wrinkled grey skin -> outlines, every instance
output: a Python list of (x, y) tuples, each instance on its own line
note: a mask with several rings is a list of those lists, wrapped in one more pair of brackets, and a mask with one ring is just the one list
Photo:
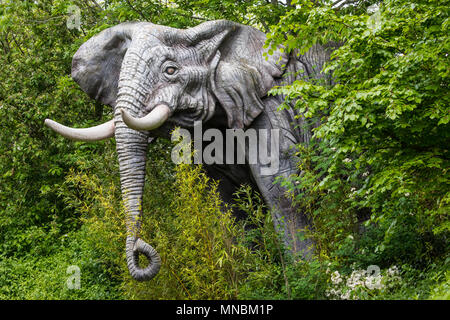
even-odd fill
[[(261, 176), (259, 165), (209, 165), (205, 167), (210, 176), (220, 180), (219, 188), (225, 201), (231, 201), (232, 194), (241, 183), (250, 183), (261, 193), (266, 203), (274, 212), (275, 223), (284, 233), (286, 243), (292, 246), (293, 251), (307, 253), (312, 243), (296, 240), (295, 232), (309, 225), (306, 217), (295, 210), (281, 187), (273, 182), (278, 175), (288, 176), (297, 172), (292, 146), (298, 143), (307, 143), (311, 135), (310, 129), (301, 128), (303, 121), (292, 108), (281, 111), (276, 109), (284, 100), (282, 96), (267, 96), (268, 91), (275, 85), (295, 81), (295, 72), (302, 71), (302, 77), (326, 77), (316, 72), (330, 56), (326, 48), (316, 46), (305, 55), (299, 56), (276, 52), (266, 60), (263, 56), (265, 35), (256, 29), (228, 21), (221, 20), (204, 23), (196, 27), (183, 30), (142, 22), (121, 24), (105, 30), (82, 45), (73, 58), (72, 77), (90, 97), (115, 109), (114, 123), (123, 197), (126, 206), (128, 235), (126, 245), (127, 262), (131, 275), (137, 280), (149, 280), (157, 274), (161, 263), (159, 256), (152, 247), (139, 238), (141, 207), (143, 196), (147, 147), (151, 137), (168, 137), (175, 125), (192, 129), (194, 121), (202, 121), (204, 129), (217, 128), (223, 131), (228, 128), (280, 129), (280, 172), (272, 176)], [(130, 129), (122, 120), (120, 108), (137, 118), (145, 117), (156, 105), (166, 104), (171, 110), (169, 119), (159, 128), (149, 131), (138, 131)], [(139, 251), (149, 259), (149, 265), (143, 270), (138, 264)], [(177, 70), (171, 75), (167, 73), (167, 67)]]

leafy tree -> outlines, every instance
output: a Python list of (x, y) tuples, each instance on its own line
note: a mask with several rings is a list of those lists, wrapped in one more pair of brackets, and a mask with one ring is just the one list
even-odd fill
[[(420, 263), (436, 256), (448, 254), (446, 239), (448, 235), (449, 189), (449, 86), (448, 34), (449, 10), (447, 1), (411, 1), (389, 0), (378, 3), (371, 1), (336, 1), (306, 1), (292, 1), (296, 7), (283, 17), (278, 25), (273, 27), (270, 39), (272, 47), (283, 43), (289, 51), (303, 53), (317, 43), (324, 45), (332, 41), (341, 44), (321, 72), (333, 74), (333, 84), (302, 80), (274, 89), (273, 93), (284, 94), (287, 100), (309, 119), (320, 120), (321, 124), (314, 132), (314, 142), (305, 154), (311, 154), (301, 162), (303, 174), (283, 182), (293, 191), (298, 190), (297, 200), (307, 200), (307, 209), (316, 218), (317, 226), (324, 232), (340, 232), (343, 236), (352, 235), (356, 217), (369, 211), (370, 219), (365, 225), (383, 231), (381, 237), (372, 239), (373, 248), (381, 260)], [(337, 213), (342, 216), (341, 221), (351, 228), (337, 230), (339, 225), (324, 227), (324, 223)]]

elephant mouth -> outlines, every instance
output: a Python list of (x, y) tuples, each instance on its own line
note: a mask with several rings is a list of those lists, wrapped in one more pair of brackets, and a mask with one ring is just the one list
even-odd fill
[(169, 121), (174, 124), (184, 127), (192, 127), (198, 121), (204, 122), (209, 120), (213, 116), (216, 103), (211, 96), (206, 99), (207, 102), (195, 101), (193, 103), (193, 99), (188, 99), (187, 101), (183, 101), (173, 110), (169, 107), (167, 103), (158, 103), (146, 116), (139, 118), (134, 117), (125, 109), (121, 109), (119, 110), (121, 114), (123, 122), (131, 129), (142, 131), (150, 131), (158, 128), (167, 121)]
[(202, 108), (188, 108), (190, 109), (179, 110), (175, 110), (172, 117), (170, 118), (170, 122), (176, 125), (183, 127), (193, 127), (196, 122), (205, 122), (213, 115), (208, 112), (209, 111)]

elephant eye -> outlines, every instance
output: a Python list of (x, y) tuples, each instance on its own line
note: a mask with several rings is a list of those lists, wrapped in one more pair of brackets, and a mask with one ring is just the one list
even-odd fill
[(165, 73), (169, 75), (173, 75), (176, 71), (177, 69), (174, 67), (170, 66), (165, 69)]

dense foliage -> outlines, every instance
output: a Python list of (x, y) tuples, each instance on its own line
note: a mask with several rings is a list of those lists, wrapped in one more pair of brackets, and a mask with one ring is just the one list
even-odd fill
[[(403, 0), (369, 1), (293, 1), (142, 0), (78, 1), (43, 0), (35, 1), (1, 0), (0, 9), (0, 299), (267, 299), (346, 299), (449, 298), (449, 142), (449, 1)], [(164, 262), (160, 273), (152, 282), (138, 283), (130, 278), (126, 266), (124, 247), (125, 231), (114, 140), (98, 143), (71, 143), (43, 127), (44, 118), (51, 118), (68, 125), (83, 127), (100, 123), (112, 117), (112, 110), (90, 100), (70, 78), (71, 58), (81, 44), (99, 31), (123, 21), (144, 20), (179, 28), (193, 26), (204, 21), (223, 18), (254, 26), (269, 33), (267, 47), (282, 45), (289, 51), (304, 53), (315, 44), (333, 41), (340, 44), (323, 71), (333, 73), (333, 86), (310, 79), (273, 89), (272, 93), (281, 93), (312, 122), (321, 121), (309, 145), (298, 145), (300, 175), (280, 181), (299, 205), (313, 219), (313, 228), (306, 234), (315, 240), (318, 249), (311, 261), (298, 261), (287, 252), (273, 229), (271, 217), (255, 193), (244, 186), (236, 196), (236, 205), (249, 214), (247, 221), (235, 221), (229, 210), (223, 210), (214, 181), (210, 181), (198, 166), (174, 166), (170, 161), (170, 142), (159, 140), (149, 148), (143, 238), (155, 245)], [(66, 284), (68, 266), (77, 265), (81, 271), (81, 289), (70, 290)], [(71, 4), (80, 9), (81, 27), (69, 29), (66, 23), (72, 17)], [(366, 271), (376, 265), (374, 276)]]
[[(393, 263), (424, 268), (437, 259), (448, 265), (449, 199), (449, 101), (449, 3), (445, 1), (387, 1), (368, 8), (369, 2), (339, 10), (326, 6), (316, 6), (313, 1), (298, 1), (299, 7), (291, 11), (272, 29), (271, 45), (285, 44), (288, 50), (304, 52), (316, 43), (324, 44), (333, 41), (341, 44), (322, 71), (332, 72), (334, 83), (329, 85), (315, 81), (298, 80), (291, 85), (273, 89), (273, 93), (281, 93), (311, 121), (319, 119), (321, 124), (315, 131), (311, 146), (299, 146), (301, 174), (282, 182), (292, 191), (295, 198), (313, 218), (317, 228), (310, 235), (316, 239), (323, 255), (365, 268), (371, 264), (387, 267)], [(362, 218), (370, 218), (364, 224), (366, 232), (354, 232)], [(334, 234), (335, 242), (328, 241), (329, 234)], [(284, 32), (288, 35), (285, 40), (281, 36)]]

